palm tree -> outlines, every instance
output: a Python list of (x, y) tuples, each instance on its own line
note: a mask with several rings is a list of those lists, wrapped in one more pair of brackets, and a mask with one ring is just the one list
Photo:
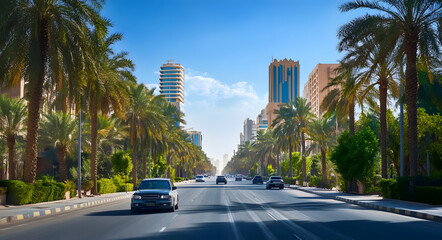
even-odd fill
[[(57, 0), (27, 0), (1, 1), (0, 6), (0, 32), (2, 32), (0, 39), (0, 83), (7, 87), (15, 85), (23, 78), (27, 81), (29, 98), (28, 105), (28, 116), (26, 142), (26, 148), (23, 180), (31, 184), (35, 181), (37, 161), (37, 148), (40, 113), (40, 108), (42, 101), (43, 86), (48, 76), (53, 76), (52, 72), (63, 73), (68, 76), (73, 75), (78, 76), (75, 72), (82, 69), (73, 66), (83, 66), (89, 43), (86, 39), (86, 29), (91, 28), (101, 29), (105, 21), (99, 16), (98, 11), (101, 7), (99, 0), (91, 3), (85, 1)], [(69, 81), (75, 83), (80, 79), (68, 77)], [(59, 69), (51, 69), (55, 65), (59, 66)]]
[(14, 160), (15, 156), (15, 151), (14, 149), (18, 135), (22, 134), (26, 120), (26, 106), (22, 100), (13, 98), (12, 99), (5, 95), (0, 95), (0, 136), (5, 137), (8, 148), (8, 167), (9, 179), (16, 179), (16, 165)]
[(408, 123), (408, 139), (410, 167), (410, 175), (417, 175), (417, 162), (418, 158), (417, 143), (417, 96), (418, 84), (417, 67), (418, 51), (425, 67), (430, 68), (430, 59), (440, 59), (440, 48), (442, 44), (440, 40), (442, 7), (442, 1), (426, 0), (381, 0), (379, 1), (352, 1), (339, 6), (342, 12), (364, 8), (380, 11), (383, 14), (367, 15), (355, 19), (340, 28), (338, 35), (341, 39), (339, 46), (340, 51), (346, 50), (347, 48), (357, 46), (362, 39), (384, 32), (389, 34), (384, 34), (381, 38), (377, 39), (382, 46), (387, 46), (384, 50), (389, 51), (397, 47), (400, 51), (405, 53), (406, 61), (406, 76), (405, 83)]
[(310, 105), (310, 103), (307, 103), (307, 99), (298, 97), (297, 98), (295, 102), (296, 114), (295, 119), (296, 117), (298, 124), (299, 122), (299, 130), (301, 134), (302, 152), (302, 177), (305, 181), (306, 177), (306, 160), (305, 151), (306, 153), (305, 144), (305, 133), (307, 130), (309, 123), (310, 119), (314, 116), (310, 111), (311, 110)]
[(45, 114), (40, 129), (40, 136), (39, 140), (41, 146), (55, 146), (57, 153), (57, 157), (59, 164), (59, 169), (60, 181), (64, 181), (67, 180), (66, 154), (69, 152), (71, 144), (77, 139), (75, 132), (77, 129), (77, 120), (69, 114), (61, 112)]
[(281, 104), (279, 109), (275, 110), (274, 112), (277, 116), (271, 125), (276, 128), (274, 130), (274, 135), (278, 140), (280, 146), (287, 146), (289, 151), (290, 171), (289, 175), (290, 179), (293, 175), (292, 162), (292, 152), (297, 146), (299, 142), (299, 132), (300, 124), (295, 116), (297, 115), (296, 110), (296, 106), (294, 102), (290, 102), (286, 104)]
[(378, 42), (371, 38), (362, 42), (362, 45), (349, 49), (349, 54), (345, 57), (347, 62), (348, 60), (351, 65), (368, 68), (361, 74), (361, 81), (367, 85), (368, 85), (364, 93), (370, 91), (375, 85), (379, 85), (380, 120), (381, 133), (380, 137), (381, 149), (382, 177), (387, 179), (387, 116), (387, 105), (388, 89), (394, 97), (398, 97), (399, 93), (398, 83), (393, 79), (397, 74), (398, 64), (395, 60), (398, 55), (398, 49), (393, 49), (394, 52), (384, 50)]
[(329, 119), (325, 116), (321, 119), (315, 118), (311, 120), (308, 130), (308, 136), (310, 137), (307, 139), (312, 141), (312, 145), (310, 147), (309, 151), (316, 149), (320, 149), (322, 158), (322, 180), (324, 183), (327, 181), (326, 158), (326, 152), (334, 145), (335, 139), (333, 132), (334, 130), (334, 119)]
[(122, 34), (113, 34), (102, 39), (100, 31), (89, 32), (88, 36), (94, 47), (90, 49), (90, 54), (95, 62), (88, 67), (88, 71), (90, 78), (86, 87), (84, 96), (87, 96), (88, 107), (91, 123), (91, 178), (94, 184), (92, 191), (93, 194), (98, 194), (97, 183), (97, 132), (98, 116), (99, 112), (106, 115), (112, 110), (118, 117), (123, 117), (123, 110), (128, 103), (128, 86), (136, 82), (135, 78), (131, 73), (134, 69), (134, 64), (127, 58), (127, 53), (123, 52), (115, 55), (111, 47), (115, 42), (121, 40)]

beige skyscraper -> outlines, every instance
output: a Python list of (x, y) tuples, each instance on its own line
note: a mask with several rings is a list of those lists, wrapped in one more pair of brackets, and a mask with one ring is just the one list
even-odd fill
[(168, 101), (180, 109), (180, 104), (184, 103), (184, 68), (180, 64), (176, 63), (172, 63), (172, 60), (168, 60), (167, 64), (162, 64), (160, 72), (160, 94), (164, 96)]
[(290, 59), (289, 60), (285, 59), (280, 61), (274, 60), (269, 67), (269, 102), (266, 108), (268, 123), (270, 127), (276, 117), (276, 115), (272, 112), (280, 107), (277, 106), (282, 103), (287, 103), (294, 100), (299, 96), (300, 88), (299, 82), (300, 70), (300, 66), (299, 61), (296, 62)]
[(309, 78), (307, 83), (305, 84), (304, 89), (303, 95), (311, 105), (311, 112), (317, 115), (317, 117), (321, 118), (323, 114), (323, 111), (321, 111), (320, 107), (324, 98), (333, 88), (330, 88), (324, 91), (321, 90), (327, 85), (330, 80), (336, 76), (335, 71), (340, 65), (338, 64), (317, 64), (313, 71), (309, 74)]

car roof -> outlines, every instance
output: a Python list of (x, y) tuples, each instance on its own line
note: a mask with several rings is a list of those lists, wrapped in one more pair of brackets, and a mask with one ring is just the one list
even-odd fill
[(141, 181), (155, 180), (161, 180), (170, 181), (170, 179), (168, 178), (146, 178), (148, 179), (144, 179)]

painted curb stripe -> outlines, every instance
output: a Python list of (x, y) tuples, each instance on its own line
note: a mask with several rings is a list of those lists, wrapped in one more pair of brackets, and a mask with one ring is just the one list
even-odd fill
[(40, 216), (40, 212), (33, 212), (33, 217), (35, 217)]
[(20, 214), (21, 215), (16, 215), (16, 220), (20, 220), (24, 219), (24, 216)]

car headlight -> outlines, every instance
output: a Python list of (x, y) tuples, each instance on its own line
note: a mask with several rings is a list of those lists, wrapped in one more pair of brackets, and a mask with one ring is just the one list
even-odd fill
[(141, 195), (133, 195), (133, 197), (131, 198), (136, 199), (141, 199), (142, 198)]
[(163, 199), (168, 199), (172, 197), (169, 195), (160, 195), (160, 198)]

